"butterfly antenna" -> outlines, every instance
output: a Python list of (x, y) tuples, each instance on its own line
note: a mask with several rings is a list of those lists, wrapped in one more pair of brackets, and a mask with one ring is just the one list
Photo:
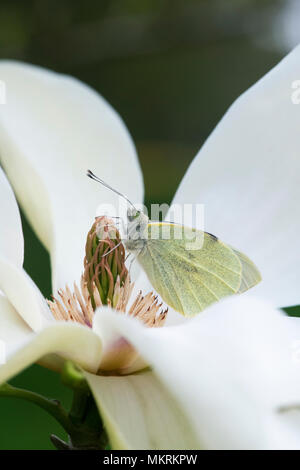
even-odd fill
[(106, 183), (97, 176), (90, 170), (87, 170), (87, 176), (93, 180), (101, 184), (108, 189), (112, 191), (120, 196), (124, 199), (136, 210), (135, 206), (133, 204), (126, 196), (115, 189)]

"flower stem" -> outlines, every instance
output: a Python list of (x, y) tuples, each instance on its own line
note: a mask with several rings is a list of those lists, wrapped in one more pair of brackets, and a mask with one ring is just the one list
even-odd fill
[(74, 390), (73, 399), (71, 409), (69, 413), (69, 416), (72, 421), (75, 425), (79, 425), (84, 421), (84, 417), (86, 413), (86, 409), (88, 400), (89, 399), (89, 395), (80, 390)]
[(51, 435), (51, 440), (54, 446), (58, 449), (68, 449), (72, 450), (79, 449), (90, 449), (99, 450), (107, 448), (108, 442), (107, 436), (93, 398), (87, 385), (83, 383), (83, 377), (75, 365), (68, 365), (65, 371), (64, 382), (73, 388), (73, 399), (71, 408), (69, 412), (64, 409), (58, 400), (49, 399), (37, 393), (30, 391), (18, 388), (6, 383), (0, 385), (0, 397), (7, 397), (23, 399), (35, 404), (49, 413), (62, 426), (69, 436), (68, 442), (63, 441), (55, 435)]
[(68, 434), (72, 433), (73, 426), (69, 418), (67, 413), (61, 405), (59, 401), (46, 398), (43, 396), (37, 393), (22, 389), (11, 386), (10, 384), (5, 383), (0, 386), (0, 397), (11, 397), (15, 398), (24, 399), (35, 404), (46, 411), (59, 422)]

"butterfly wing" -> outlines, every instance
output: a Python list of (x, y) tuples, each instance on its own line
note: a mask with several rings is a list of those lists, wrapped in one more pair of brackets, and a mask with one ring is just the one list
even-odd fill
[[(179, 226), (184, 231), (184, 235), (180, 238), (174, 233), (179, 227), (172, 224), (162, 223), (149, 223), (147, 228), (148, 232), (148, 240), (143, 249), (138, 256), (138, 260), (145, 271), (151, 283), (165, 302), (177, 311), (186, 316), (192, 316), (200, 312), (213, 303), (227, 296), (246, 290), (247, 285), (253, 285), (255, 278), (255, 265), (251, 264), (252, 271), (246, 269), (249, 264), (247, 257), (229, 247), (210, 234), (185, 227)], [(195, 249), (190, 241), (195, 237), (201, 241), (201, 248)], [(160, 232), (162, 227), (167, 228), (170, 236), (164, 239)], [(243, 277), (243, 270), (248, 273)], [(252, 275), (247, 274), (251, 271)]]
[(244, 254), (232, 248), (233, 251), (239, 259), (241, 263), (242, 267), (242, 276), (241, 283), (239, 289), (237, 293), (242, 293), (248, 290), (258, 284), (261, 280), (261, 275), (254, 263)]

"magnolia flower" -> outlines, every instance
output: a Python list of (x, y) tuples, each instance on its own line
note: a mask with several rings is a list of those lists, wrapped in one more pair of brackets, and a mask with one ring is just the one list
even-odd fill
[[(291, 102), (292, 84), (297, 77), (300, 52), (299, 47), (234, 103), (195, 158), (177, 191), (174, 202), (205, 203), (206, 229), (249, 256), (262, 272), (263, 281), (250, 294), (236, 296), (214, 305), (195, 318), (185, 321), (170, 309), (167, 323), (159, 328), (149, 328), (138, 319), (119, 313), (107, 306), (97, 309), (89, 326), (75, 321), (57, 321), (37, 287), (23, 269), (23, 236), (18, 208), (11, 188), (4, 174), (0, 173), (1, 228), (0, 233), (0, 338), (7, 345), (7, 362), (0, 367), (0, 382), (6, 381), (36, 360), (59, 372), (65, 359), (70, 359), (82, 368), (97, 403), (113, 448), (171, 449), (212, 448), (299, 448), (297, 411), (282, 413), (285, 408), (298, 403), (300, 388), (297, 343), (300, 337), (299, 321), (285, 316), (278, 308), (299, 303), (300, 252), (298, 242), (300, 230), (299, 205), (299, 109)], [(135, 202), (143, 202), (143, 187), (141, 173), (132, 141), (119, 116), (99, 95), (77, 80), (21, 63), (0, 62), (0, 79), (6, 83), (7, 102), (0, 109), (0, 151), (1, 161), (21, 205), (38, 236), (50, 253), (54, 294), (80, 280), (86, 236), (94, 220), (95, 209), (100, 202), (115, 203), (115, 196), (86, 179), (85, 172), (89, 167)], [(146, 295), (150, 288), (142, 272), (135, 284)], [(114, 355), (113, 367), (101, 373), (108, 353)], [(126, 348), (130, 351), (130, 361), (124, 363)]]

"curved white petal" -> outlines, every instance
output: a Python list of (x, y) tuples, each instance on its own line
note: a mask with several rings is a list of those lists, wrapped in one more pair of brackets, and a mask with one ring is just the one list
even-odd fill
[(32, 280), (22, 268), (12, 264), (5, 259), (0, 257), (0, 289), (4, 292), (11, 304), (12, 304), (19, 314), (34, 331), (38, 331), (48, 322), (54, 322), (54, 319), (51, 314), (48, 306), (40, 291)]
[(20, 267), (23, 265), (24, 248), (24, 244), (21, 220), (19, 211), (15, 197), (3, 171), (0, 166), (0, 215), (1, 219), (0, 238), (0, 256), (4, 256), (7, 260)]
[(184, 414), (176, 401), (152, 372), (145, 372), (141, 374), (122, 377), (103, 377), (85, 373), (87, 379), (93, 393), (110, 439), (112, 449), (194, 449), (200, 447), (195, 438), (195, 434)]
[(126, 194), (134, 202), (142, 202), (142, 178), (135, 151), (132, 141), (121, 119), (105, 100), (95, 92), (75, 79), (22, 63), (2, 61), (0, 65), (0, 79), (6, 83), (6, 104), (0, 107), (0, 150), (1, 160), (16, 191), (17, 196), (41, 240), (51, 252), (55, 289), (73, 281), (81, 275), (83, 264), (85, 238), (96, 214), (96, 208), (101, 204), (116, 204), (116, 195), (86, 177), (86, 171), (88, 167), (107, 182)]
[[(136, 347), (143, 357), (153, 368), (155, 374), (174, 398), (195, 432), (197, 441), (200, 447), (211, 448), (268, 448), (274, 446), (274, 440), (270, 433), (270, 420), (276, 417), (280, 426), (280, 417), (277, 412), (278, 407), (297, 402), (300, 392), (300, 364), (297, 358), (300, 335), (300, 321), (296, 322), (268, 305), (252, 299), (235, 297), (213, 306), (199, 317), (179, 326), (154, 329), (148, 329), (132, 319), (106, 311), (102, 311), (102, 321), (107, 322)], [(126, 438), (130, 443), (130, 434)]]
[(24, 244), (20, 214), (13, 192), (1, 168), (0, 169), (0, 201), (1, 215), (0, 240), (0, 290), (5, 293), (11, 303), (23, 318), (33, 330), (37, 330), (42, 327), (47, 318), (52, 319), (46, 303), (38, 289), (23, 269)]
[(0, 383), (8, 380), (19, 372), (33, 363), (43, 358), (49, 359), (49, 355), (56, 354), (64, 358), (72, 360), (88, 371), (92, 372), (96, 372), (99, 366), (102, 348), (100, 338), (89, 328), (73, 323), (57, 322), (54, 324), (46, 327), (38, 333), (29, 333), (23, 341), (18, 341), (9, 347), (9, 352), (6, 363), (0, 367)]
[(110, 372), (113, 371), (125, 375), (147, 368), (149, 366), (142, 359), (136, 349), (117, 332), (113, 324), (112, 326), (108, 321), (107, 323), (102, 320), (103, 311), (107, 310), (109, 314), (112, 310), (108, 307), (104, 307), (97, 309), (93, 318), (93, 323), (92, 327), (94, 332), (100, 337), (102, 344), (102, 354), (100, 366), (100, 373), (106, 371)]
[(0, 295), (0, 341), (4, 342), (5, 346), (5, 352), (8, 357), (19, 344), (23, 342), (28, 338), (31, 333), (31, 329), (24, 321), (16, 311), (6, 297)]
[(300, 46), (293, 51), (262, 79), (236, 101), (226, 114), (202, 148), (188, 170), (175, 196), (174, 203), (198, 203), (205, 204), (205, 229), (246, 254), (256, 263), (262, 274), (263, 280), (255, 289), (255, 295), (274, 301), (279, 306), (286, 306), (300, 303), (299, 279), (300, 275), (300, 252), (299, 248), (300, 226), (299, 208), (300, 200), (299, 174), (300, 170), (300, 142), (299, 137), (300, 115), (300, 105), (294, 104), (299, 102), (299, 81)]
[(103, 350), (102, 351), (102, 355), (100, 367), (101, 371), (114, 371), (122, 369), (127, 369), (138, 359), (138, 354), (133, 346), (123, 338), (115, 334), (115, 328), (111, 329), (109, 324), (105, 325), (101, 320), (102, 311), (106, 309), (110, 310), (107, 306), (95, 313), (93, 320), (93, 331), (101, 338)]

